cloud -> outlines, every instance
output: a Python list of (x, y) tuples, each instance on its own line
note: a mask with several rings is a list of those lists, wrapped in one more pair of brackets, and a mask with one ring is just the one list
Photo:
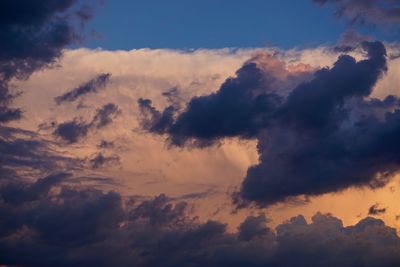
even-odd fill
[(96, 113), (93, 118), (91, 122), (87, 123), (80, 119), (74, 119), (57, 125), (53, 133), (56, 136), (61, 138), (71, 144), (79, 141), (83, 138), (87, 136), (90, 130), (95, 129), (100, 129), (112, 123), (114, 118), (120, 114), (120, 111), (116, 105), (112, 103), (108, 103), (101, 108), (96, 110)]
[[(110, 177), (122, 186), (111, 186), (123, 194), (151, 195), (165, 193), (173, 198), (207, 190), (212, 187), (217, 193), (207, 198), (190, 199), (191, 202), (207, 202), (223, 196), (224, 202), (229, 201), (225, 192), (230, 185), (239, 182), (249, 164), (256, 161), (257, 157), (253, 142), (249, 144), (232, 143), (211, 151), (201, 151), (191, 152), (166, 150), (162, 138), (152, 137), (138, 128), (138, 110), (136, 106), (137, 99), (144, 93), (154, 101), (154, 106), (161, 107), (170, 103), (163, 93), (174, 87), (180, 88), (179, 95), (184, 101), (194, 95), (207, 93), (214, 88), (250, 55), (253, 51), (203, 50), (191, 52), (164, 50), (108, 51), (79, 49), (65, 52), (58, 68), (47, 69), (18, 84), (18, 88), (26, 92), (16, 100), (15, 105), (25, 110), (26, 117), (12, 123), (16, 127), (24, 127), (36, 132), (37, 126), (45, 122), (48, 128), (40, 127), (40, 135), (59, 145), (58, 149), (64, 153), (77, 158), (87, 165), (88, 169), (76, 175)], [(53, 133), (57, 126), (70, 121), (82, 122), (87, 125), (91, 123), (99, 110), (110, 102), (115, 104), (122, 113), (117, 114), (111, 125), (99, 129), (94, 124), (89, 130), (86, 136), (80, 136), (77, 142), (72, 144)], [(99, 73), (113, 73), (112, 82), (107, 85), (107, 89), (95, 94), (91, 94), (73, 103), (56, 104), (54, 98), (63, 94), (65, 88), (72, 88), (95, 77)], [(117, 154), (120, 158), (120, 165), (107, 164), (92, 170), (90, 160), (100, 153), (106, 158)], [(104, 149), (97, 146), (104, 140), (114, 144)], [(102, 189), (111, 187), (92, 181), (91, 186)], [(78, 109), (74, 107), (82, 99), (86, 107)], [(53, 127), (50, 122), (56, 122)], [(37, 104), (31, 106), (32, 101)], [(203, 168), (204, 164), (210, 168)]]
[(98, 91), (99, 89), (104, 88), (109, 81), (111, 74), (107, 73), (105, 74), (101, 74), (87, 82), (67, 92), (62, 95), (55, 98), (56, 104), (60, 104), (64, 102), (72, 102), (85, 95), (90, 93), (94, 93)]
[(98, 129), (105, 127), (113, 122), (113, 118), (114, 120), (121, 112), (118, 107), (118, 106), (112, 103), (109, 103), (104, 105), (101, 109), (98, 109), (91, 123), (93, 125)]
[(69, 143), (74, 143), (78, 142), (81, 138), (85, 137), (88, 133), (90, 128), (90, 124), (87, 124), (83, 121), (76, 119), (74, 119), (74, 120), (62, 123), (58, 125), (54, 132), (54, 135), (59, 137), (68, 142)]
[[(84, 185), (85, 179), (103, 182), (111, 182), (106, 178), (75, 176), (74, 172), (79, 166), (77, 158), (69, 159), (60, 155), (74, 154), (73, 149), (63, 147), (63, 154), (57, 142), (52, 142), (52, 136), (8, 127), (1, 127), (0, 148), (0, 265), (35, 266), (241, 266), (352, 266), (359, 264), (366, 266), (383, 266), (398, 265), (398, 238), (393, 229), (386, 226), (379, 220), (367, 219), (352, 227), (344, 227), (339, 220), (329, 215), (317, 214), (309, 224), (300, 216), (278, 227), (276, 232), (266, 226), (267, 218), (263, 215), (247, 217), (237, 231), (230, 232), (227, 225), (219, 221), (200, 221), (190, 214), (189, 204), (163, 195), (144, 201), (124, 196), (120, 193), (103, 191)], [(212, 103), (215, 109), (228, 96), (236, 101), (232, 107), (225, 107), (234, 113), (237, 108), (245, 119), (258, 118), (250, 122), (251, 129), (223, 120), (230, 112), (216, 115), (216, 124), (226, 127), (221, 131), (217, 129), (203, 135), (196, 130), (198, 145), (202, 146), (215, 143), (225, 136), (238, 136), (242, 138), (259, 138), (270, 118), (268, 112), (282, 106), (292, 87), (311, 78), (310, 69), (300, 64), (288, 71), (282, 62), (259, 53), (238, 72), (238, 78), (225, 83), (231, 88), (250, 85), (254, 70), (261, 69), (261, 81), (257, 81), (249, 94), (218, 92)], [(35, 53), (48, 53), (45, 59), (29, 63), (33, 68), (15, 78), (26, 78), (31, 72), (52, 63), (58, 56), (64, 44), (70, 43), (68, 28), (58, 28), (59, 32), (52, 29), (53, 24), (40, 24), (48, 20), (56, 24), (73, 16), (85, 20), (91, 16), (83, 9), (74, 9), (78, 1), (63, 0), (24, 5), (21, 1), (4, 2), (19, 12), (0, 15), (0, 20), (17, 19), (21, 25), (43, 25), (34, 30), (45, 29), (51, 31), (56, 43), (53, 56), (49, 51), (36, 50)], [(54, 115), (56, 119), (39, 121), (66, 121), (56, 126), (55, 134), (69, 142), (78, 142), (92, 132), (100, 133), (107, 130), (112, 133), (114, 129), (104, 129), (122, 114), (119, 104), (95, 102), (100, 98), (93, 97), (80, 111), (70, 111), (65, 114), (76, 119), (64, 120), (63, 113), (69, 105), (36, 107)], [(151, 118), (159, 116), (156, 121), (160, 133), (169, 133), (171, 126), (180, 119), (175, 117), (185, 98), (210, 90), (204, 85), (225, 77), (230, 70), (220, 70), (220, 77), (214, 75), (212, 67), (201, 79), (195, 80), (192, 72), (184, 73), (183, 83), (189, 81), (192, 93), (183, 92), (178, 98), (175, 90), (163, 90), (171, 87), (169, 74), (161, 70), (167, 82), (157, 80), (151, 71), (137, 79), (149, 79), (151, 84), (163, 88), (161, 95), (159, 90), (151, 92), (165, 98), (171, 108), (158, 113), (153, 103), (143, 100), (143, 111), (154, 111)], [(4, 100), (6, 112), (1, 117), (2, 122), (13, 120), (21, 115), (20, 111), (9, 106), (14, 97), (10, 94)], [(92, 158), (92, 167), (104, 167), (119, 156), (100, 153)], [(97, 91), (82, 84), (82, 89), (69, 92), (66, 102), (74, 101), (87, 92)], [(377, 100), (370, 105), (384, 110), (396, 106), (396, 97), (384, 101)], [(266, 110), (254, 109), (249, 116), (241, 104), (269, 104), (271, 99), (272, 105)], [(215, 155), (211, 153), (193, 154), (193, 160), (203, 169), (199, 155), (213, 163)], [(194, 137), (186, 138), (186, 128), (177, 127), (178, 143), (186, 144)], [(228, 156), (232, 162), (239, 165), (244, 163), (242, 156), (230, 155), (229, 151), (220, 153), (225, 161)], [(42, 118), (34, 112), (21, 120), (28, 127)], [(134, 98), (141, 90), (147, 92), (148, 88), (134, 88), (125, 100), (130, 108)], [(149, 137), (145, 136), (142, 150), (133, 151), (143, 158), (145, 150), (151, 149)], [(176, 55), (184, 52), (150, 51), (158, 57)], [(205, 61), (206, 69), (210, 68), (209, 52), (199, 51), (208, 57), (197, 57)], [(138, 165), (149, 164), (153, 169), (156, 159), (139, 161)], [(184, 195), (183, 198), (203, 197), (210, 194), (206, 192), (202, 194)], [(343, 250), (332, 254), (327, 253), (337, 248), (338, 239)], [(227, 61), (240, 62), (241, 54)], [(45, 44), (53, 40), (39, 39), (37, 44)], [(200, 62), (193, 60), (197, 76)], [(186, 163), (189, 172), (193, 172), (196, 167)], [(168, 154), (169, 164), (173, 164), (176, 159)], [(225, 172), (228, 165), (224, 160), (221, 165)], [(195, 96), (204, 102), (208, 97)], [(215, 52), (217, 62), (221, 52)], [(120, 83), (127, 82), (120, 75)], [(125, 140), (117, 140), (126, 147)], [(130, 126), (126, 132), (133, 134)], [(186, 183), (186, 176), (179, 174), (182, 178)], [(130, 124), (124, 119), (121, 124)], [(326, 256), (321, 264), (321, 255)], [(247, 102), (253, 96), (256, 100)], [(188, 123), (182, 118), (182, 125)], [(198, 116), (195, 111), (191, 116)], [(365, 247), (358, 247), (361, 242)], [(173, 69), (172, 64), (167, 67)]]
[[(85, 138), (81, 138), (78, 144), (67, 146), (51, 134), (54, 128), (41, 130), (38, 134), (52, 143), (52, 148), (61, 151), (66, 155), (80, 159), (88, 169), (75, 172), (80, 177), (109, 177), (116, 185), (106, 185), (100, 180), (82, 181), (82, 185), (107, 190), (111, 188), (126, 196), (130, 194), (150, 196), (164, 193), (174, 200), (189, 196), (184, 200), (190, 202), (196, 215), (203, 219), (213, 218), (229, 223), (229, 228), (237, 226), (249, 210), (245, 209), (231, 215), (230, 193), (243, 181), (248, 167), (259, 162), (256, 148), (257, 138), (248, 140), (235, 138), (215, 141), (218, 145), (201, 149), (186, 149), (171, 147), (167, 149), (162, 136), (152, 135), (138, 129), (139, 110), (135, 104), (140, 97), (151, 99), (153, 107), (161, 112), (173, 103), (162, 94), (178, 87), (180, 107), (175, 115), (183, 111), (191, 98), (217, 92), (220, 85), (251, 57), (274, 53), (269, 60), (258, 59), (257, 64), (262, 70), (268, 70), (267, 63), (279, 59), (287, 71), (283, 72), (276, 68), (274, 75), (281, 77), (276, 90), (284, 99), (299, 83), (312, 79), (315, 70), (327, 66), (332, 67), (338, 55), (327, 47), (310, 49), (271, 52), (271, 48), (250, 50), (198, 50), (191, 52), (175, 50), (155, 50), (109, 51), (81, 49), (66, 51), (57, 68), (42, 70), (25, 81), (18, 82), (16, 89), (24, 90), (24, 94), (17, 98), (14, 104), (25, 111), (22, 119), (11, 124), (15, 127), (23, 127), (35, 132), (38, 125), (44, 122), (67, 122), (79, 117), (87, 124), (92, 121), (98, 109), (110, 102), (116, 104), (121, 113), (110, 126), (99, 129), (93, 127)], [(274, 226), (287, 218), (300, 213), (308, 218), (317, 211), (332, 212), (340, 216), (346, 225), (352, 224), (359, 219), (358, 214), (365, 214), (373, 202), (386, 203), (389, 209), (383, 218), (388, 225), (396, 226), (395, 213), (398, 209), (394, 195), (386, 188), (375, 190), (353, 188), (338, 194), (329, 194), (319, 197), (308, 198), (309, 202), (295, 205), (290, 201), (284, 204), (271, 206), (268, 210), (268, 216)], [(55, 104), (54, 98), (64, 93), (65, 88), (72, 88), (93, 78), (100, 73), (113, 73), (112, 82), (107, 85), (107, 89), (84, 98), (85, 108), (77, 109), (73, 107), (76, 103)], [(385, 99), (388, 94), (397, 94), (395, 85), (398, 81), (399, 60), (390, 60), (388, 72), (378, 83), (370, 98), (378, 97), (377, 101), (372, 101), (361, 105), (378, 106), (383, 108), (373, 108), (382, 120), (386, 110), (393, 110), (396, 106), (396, 97)], [(106, 165), (92, 170), (89, 161), (101, 152), (105, 158), (114, 155), (120, 156), (120, 165)], [(358, 49), (350, 53), (358, 60), (365, 59), (365, 53)], [(197, 194), (211, 189), (216, 192), (206, 197), (194, 198)], [(103, 149), (97, 146), (104, 140), (112, 142), (114, 146)], [(294, 72), (295, 79), (289, 81), (279, 74)], [(398, 48), (387, 46), (389, 55)], [(292, 68), (305, 71), (298, 75)], [(70, 166), (59, 170), (72, 171)], [(389, 186), (397, 186), (395, 179)], [(362, 204), (348, 206), (349, 202)], [(214, 210), (221, 210), (218, 214), (214, 215)]]
[(35, 183), (30, 184), (26, 184), (19, 182), (21, 181), (6, 182), (6, 186), (2, 187), (2, 199), (7, 203), (18, 204), (31, 201), (34, 201), (38, 199), (42, 196), (49, 195), (50, 189), (61, 183), (61, 182), (72, 175), (65, 173), (56, 173), (37, 180)]
[[(143, 127), (150, 132), (167, 135), (170, 144), (177, 146), (207, 146), (227, 137), (254, 138), (258, 140), (258, 150), (260, 157), (260, 163), (249, 168), (240, 190), (233, 198), (238, 207), (252, 202), (264, 206), (303, 195), (313, 196), (331, 192), (335, 192), (354, 186), (366, 186), (379, 187), (384, 185), (398, 170), (397, 160), (399, 156), (392, 147), (397, 147), (397, 142), (393, 138), (399, 130), (398, 99), (394, 96), (387, 96), (385, 100), (368, 99), (377, 83), (387, 71), (386, 50), (381, 42), (363, 42), (362, 46), (368, 58), (359, 61), (348, 55), (341, 55), (331, 68), (324, 68), (315, 72), (311, 79), (308, 71), (290, 72), (283, 67), (283, 63), (271, 64), (267, 67), (260, 63), (250, 61), (237, 71), (236, 77), (227, 79), (216, 93), (193, 98), (182, 112), (175, 114), (174, 109), (170, 107), (161, 112), (152, 107), (150, 100), (138, 100), (144, 116)], [(299, 81), (292, 89), (288, 89), (293, 83), (288, 81)]]
[(76, 21), (80, 21), (81, 25), (89, 18), (90, 8), (77, 0), (68, 0), (52, 1), (48, 0), (37, 2), (32, 2), (5, 0), (0, 3), (0, 38), (3, 40), (0, 45), (0, 123), (7, 122), (21, 118), (21, 110), (8, 107), (16, 95), (10, 92), (9, 86), (12, 79), (24, 79), (30, 76), (34, 71), (50, 65), (60, 56), (64, 47), (79, 40), (79, 29), (75, 25)]
[(105, 166), (116, 165), (120, 164), (120, 158), (118, 155), (104, 156), (103, 153), (97, 153), (91, 160), (90, 158), (90, 163), (92, 167), (92, 168), (97, 169)]
[(368, 213), (370, 215), (376, 216), (379, 215), (386, 213), (386, 208), (381, 208), (380, 209), (379, 204), (375, 204), (369, 208)]
[(142, 119), (141, 123), (143, 128), (151, 132), (156, 133), (162, 134), (166, 132), (168, 127), (170, 127), (173, 122), (174, 107), (170, 106), (163, 111), (162, 113), (160, 112), (152, 106), (152, 101), (148, 99), (138, 98), (138, 104), (141, 111)]
[(250, 216), (245, 219), (240, 225), (238, 229), (238, 239), (242, 241), (249, 241), (255, 238), (265, 238), (265, 235), (273, 235), (272, 231), (266, 226), (267, 222), (268, 222), (266, 217), (264, 214), (257, 216)]
[(31, 178), (36, 175), (43, 174), (47, 174), (55, 171), (62, 166), (68, 168), (72, 171), (80, 165), (73, 157), (69, 157), (56, 152), (53, 144), (49, 141), (42, 138), (35, 132), (28, 131), (9, 127), (0, 126), (0, 180), (14, 180), (20, 177)]
[[(6, 215), (0, 222), (0, 264), (26, 266), (129, 266), (133, 265), (141, 267), (154, 266), (251, 266), (325, 266), (329, 267), (342, 266), (390, 267), (399, 265), (400, 239), (394, 229), (387, 226), (380, 220), (369, 218), (364, 219), (352, 226), (344, 227), (341, 220), (330, 215), (316, 214), (309, 223), (301, 216), (295, 217), (272, 230), (266, 225), (267, 221), (264, 215), (247, 217), (236, 231), (228, 232), (226, 224), (216, 221), (201, 222), (190, 216), (185, 202), (174, 203), (164, 194), (152, 199), (138, 202), (131, 198), (125, 199), (116, 192), (103, 192), (93, 189), (78, 189), (65, 184), (66, 174), (59, 174), (41, 179), (34, 183), (19, 182), (17, 189), (12, 189), (10, 184), (0, 186), (0, 210), (2, 215)], [(17, 190), (18, 194), (9, 194)]]
[(101, 140), (101, 141), (98, 145), (97, 147), (101, 149), (111, 149), (115, 147), (114, 142), (105, 140)]
[(384, 24), (389, 25), (396, 25), (400, 20), (400, 3), (395, 0), (312, 0), (316, 3), (320, 5), (325, 5), (330, 4), (335, 6), (335, 15), (340, 18), (344, 17), (346, 19), (352, 24), (365, 24), (380, 25)]
[(371, 37), (366, 35), (361, 34), (353, 29), (349, 28), (342, 34), (338, 42), (338, 46), (334, 48), (339, 52), (348, 52), (352, 51), (357, 48), (358, 45), (363, 42), (368, 41), (372, 41), (375, 39)]
[(168, 133), (170, 137), (170, 142), (174, 145), (182, 146), (194, 140), (196, 146), (206, 146), (223, 137), (232, 137), (239, 136), (243, 138), (254, 138), (265, 126), (281, 102), (282, 98), (280, 94), (283, 90), (282, 79), (293, 80), (300, 79), (296, 76), (304, 76), (303, 72), (297, 73), (290, 73), (284, 67), (284, 62), (270, 56), (267, 56), (261, 60), (267, 64), (268, 71), (264, 71), (256, 65), (257, 57), (245, 63), (236, 73), (236, 77), (227, 79), (221, 86), (218, 92), (204, 96), (194, 97), (188, 104), (185, 111), (178, 115), (174, 122), (174, 114), (175, 110), (173, 106), (169, 106), (161, 113), (151, 106), (151, 100), (140, 98), (138, 102), (143, 115), (142, 126), (148, 131), (160, 134)]

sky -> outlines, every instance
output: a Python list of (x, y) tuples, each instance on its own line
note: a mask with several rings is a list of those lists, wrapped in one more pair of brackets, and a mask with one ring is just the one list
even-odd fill
[(100, 34), (98, 40), (90, 40), (87, 44), (91, 48), (102, 47), (107, 49), (158, 48), (173, 48), (182, 49), (205, 48), (246, 47), (258, 47), (271, 45), (288, 48), (300, 45), (307, 46), (334, 42), (345, 28), (344, 23), (339, 23), (330, 15), (331, 9), (321, 10), (308, 0), (291, 1), (267, 0), (269, 1), (254, 0), (249, 4), (245, 4), (241, 1), (218, 0), (194, 1), (177, 0), (169, 1), (130, 1), (118, 0), (116, 1), (109, 1), (99, 8), (96, 17), (88, 24)]
[[(88, 28), (96, 32), (95, 38), (89, 38), (84, 44), (91, 48), (100, 48), (115, 50), (122, 49), (127, 50), (135, 48), (162, 48), (185, 49), (208, 48), (222, 48), (231, 47), (236, 48), (274, 46), (286, 49), (296, 47), (309, 47), (324, 44), (334, 44), (346, 29), (346, 23), (338, 20), (331, 14), (335, 11), (331, 5), (321, 8), (308, 0), (299, 0), (295, 1), (285, 0), (253, 0), (248, 5), (239, 0), (197, 1), (174, 0), (170, 1), (117, 0), (115, 1), (107, 1), (97, 8), (95, 17), (88, 24)], [(390, 41), (396, 40), (399, 36), (399, 29), (391, 29), (390, 33), (378, 30), (374, 27), (367, 27), (363, 26), (358, 29), (363, 32), (371, 32)]]
[(400, 1), (394, 0), (207, 1), (43, 0), (39, 1), (3, 0), (0, 6), (0, 266), (101, 266), (178, 267), (182, 266), (315, 267), (396, 267), (400, 265), (400, 140), (400, 74), (400, 47), (399, 43)]

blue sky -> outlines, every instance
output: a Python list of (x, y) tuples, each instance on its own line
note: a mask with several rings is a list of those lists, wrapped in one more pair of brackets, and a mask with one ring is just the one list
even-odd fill
[(284, 48), (312, 46), (325, 43), (334, 43), (345, 29), (345, 24), (335, 19), (332, 15), (333, 11), (328, 7), (320, 8), (309, 0), (252, 0), (248, 1), (228, 0), (204, 0), (200, 1), (178, 0), (163, 1), (159, 0), (115, 0), (107, 2), (96, 11), (96, 16), (87, 28), (96, 30), (102, 37), (89, 39), (84, 45), (92, 48), (99, 47), (107, 49), (158, 48), (177, 48), (181, 49), (200, 48), (245, 47), (258, 47), (268, 45), (272, 45)]

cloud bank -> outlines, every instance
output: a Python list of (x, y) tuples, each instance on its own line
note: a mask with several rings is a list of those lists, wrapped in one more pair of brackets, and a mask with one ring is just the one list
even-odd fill
[[(285, 69), (284, 62), (271, 64), (271, 58), (266, 58), (269, 65), (260, 63), (255, 59), (244, 64), (236, 73), (236, 77), (228, 78), (216, 93), (191, 99), (183, 111), (177, 113), (171, 105), (161, 112), (152, 107), (150, 100), (140, 99), (139, 105), (144, 116), (142, 124), (145, 129), (156, 134), (166, 134), (170, 144), (177, 146), (191, 146), (204, 147), (228, 137), (239, 137), (245, 139), (257, 138), (260, 163), (249, 168), (239, 192), (234, 195), (234, 201), (239, 206), (252, 202), (264, 206), (304, 195), (316, 195), (339, 191), (352, 186), (364, 186), (381, 187), (399, 170), (396, 137), (399, 130), (398, 109), (399, 99), (391, 94), (382, 100), (369, 97), (377, 83), (387, 71), (386, 49), (381, 42), (363, 42), (362, 46), (367, 58), (357, 61), (353, 56), (341, 55), (331, 68), (324, 68), (311, 75), (308, 69), (301, 68)], [(288, 89), (294, 81), (298, 82), (292, 89)]]

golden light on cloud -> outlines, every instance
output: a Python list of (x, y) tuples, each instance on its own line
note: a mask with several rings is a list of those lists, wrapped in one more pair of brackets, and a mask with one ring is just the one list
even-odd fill
[[(23, 125), (26, 129), (35, 130), (44, 121), (67, 121), (79, 116), (87, 120), (92, 117), (97, 107), (110, 102), (117, 104), (122, 112), (112, 126), (91, 134), (91, 138), (65, 149), (67, 153), (82, 158), (89, 158), (95, 155), (102, 140), (113, 141), (113, 148), (120, 157), (119, 163), (96, 170), (94, 174), (103, 175), (114, 178), (116, 184), (112, 189), (127, 195), (153, 196), (162, 193), (175, 197), (185, 196), (189, 202), (197, 203), (194, 212), (198, 212), (203, 219), (214, 218), (229, 222), (234, 228), (247, 215), (256, 211), (243, 211), (233, 214), (229, 194), (240, 185), (248, 167), (258, 163), (258, 156), (255, 142), (236, 139), (226, 139), (223, 144), (205, 149), (185, 149), (168, 147), (162, 137), (149, 134), (141, 130), (138, 123), (139, 115), (136, 100), (143, 95), (151, 97), (156, 105), (161, 108), (168, 105), (168, 99), (162, 94), (172, 88), (179, 90), (180, 101), (184, 102), (194, 96), (207, 94), (216, 90), (225, 79), (233, 74), (240, 65), (254, 55), (260, 60), (260, 67), (271, 68), (271, 62), (266, 66), (268, 52), (272, 49), (259, 50), (201, 50), (193, 52), (185, 52), (170, 50), (155, 50), (109, 51), (80, 49), (67, 51), (57, 68), (41, 71), (33, 75), (29, 80), (16, 83), (16, 90), (24, 88), (25, 93), (13, 103), (24, 108), (29, 117), (13, 123), (17, 127)], [(307, 202), (296, 201), (273, 206), (266, 211), (271, 220), (271, 225), (276, 225), (300, 213), (309, 218), (317, 212), (331, 213), (343, 219), (345, 224), (353, 224), (367, 215), (369, 207), (377, 203), (387, 208), (387, 212), (378, 216), (392, 226), (399, 226), (396, 218), (399, 207), (396, 201), (398, 180), (394, 180), (384, 188), (375, 190), (365, 189), (349, 189), (342, 192), (316, 197), (310, 197)], [(289, 71), (300, 72), (331, 64), (335, 60), (335, 55), (321, 48), (313, 50), (289, 51), (280, 55), (280, 60), (290, 62)], [(111, 80), (105, 89), (84, 99), (80, 104), (81, 108), (76, 109), (72, 103), (58, 105), (54, 102), (54, 98), (88, 80), (99, 73), (112, 73)], [(378, 84), (374, 95), (378, 96), (393, 92), (391, 85), (397, 78), (398, 60), (391, 60), (390, 71)], [(284, 70), (279, 60), (275, 58), (277, 75)], [(51, 136), (51, 132), (43, 130), (42, 134)], [(112, 153), (106, 149), (104, 153)]]

